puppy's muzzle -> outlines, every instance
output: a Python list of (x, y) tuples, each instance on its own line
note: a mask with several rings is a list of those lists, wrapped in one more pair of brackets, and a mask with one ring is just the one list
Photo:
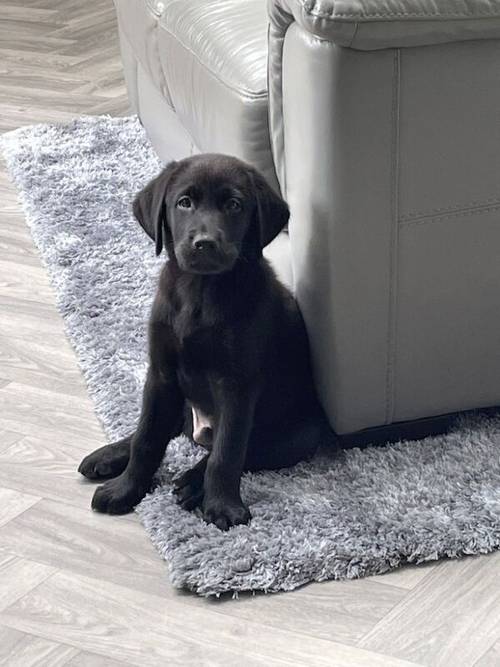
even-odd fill
[(195, 236), (192, 242), (193, 250), (201, 255), (215, 255), (217, 252), (217, 241), (212, 237), (207, 234), (202, 234), (200, 233)]
[(206, 274), (223, 272), (232, 268), (237, 258), (238, 254), (238, 250), (207, 233), (197, 233), (193, 238), (183, 243), (178, 254), (178, 259), (183, 269), (190, 272)]

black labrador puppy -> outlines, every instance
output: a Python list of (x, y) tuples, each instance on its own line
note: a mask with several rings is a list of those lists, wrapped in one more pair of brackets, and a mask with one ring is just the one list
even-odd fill
[(135, 434), (94, 451), (80, 463), (79, 472), (93, 480), (112, 478), (96, 490), (91, 505), (97, 511), (120, 514), (130, 511), (148, 492), (169, 440), (183, 431), (186, 404), (192, 415), (192, 437), (210, 450), (198, 464), (174, 481), (178, 500), (186, 510), (200, 506), (205, 520), (223, 529), (250, 521), (250, 514), (240, 498), (240, 478), (243, 470), (275, 469), (292, 465), (313, 455), (321, 441), (332, 435), (318, 402), (313, 385), (306, 331), (296, 303), (287, 289), (279, 282), (261, 251), (283, 228), (289, 217), (288, 207), (255, 169), (235, 158), (214, 154), (201, 155), (170, 163), (134, 200), (133, 213), (147, 233), (155, 240), (157, 255), (166, 247), (169, 259), (163, 268), (149, 323), (149, 364), (140, 419)]

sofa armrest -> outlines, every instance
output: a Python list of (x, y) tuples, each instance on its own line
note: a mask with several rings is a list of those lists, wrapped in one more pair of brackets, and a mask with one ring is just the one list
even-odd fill
[[(493, 390), (484, 391), (482, 377), (473, 398), (468, 384), (483, 362), (482, 346), (490, 350), (488, 332), (479, 347), (472, 340), (482, 335), (479, 328), (452, 347), (454, 326), (471, 333), (468, 311), (484, 307), (483, 296), (498, 277), (487, 273), (494, 263), (489, 260), (484, 271), (482, 256), (498, 232), (498, 210), (491, 202), (498, 202), (498, 63), (500, 59), (500, 25), (494, 11), (500, 4), (476, 0), (446, 5), (460, 9), (463, 18), (442, 18), (445, 0), (436, 1), (442, 16), (397, 17), (393, 8), (430, 7), (428, 0), (379, 0), (378, 6), (391, 6), (393, 16), (373, 17), (368, 0), (348, 5), (365, 9), (347, 17), (338, 15), (346, 1), (272, 0), (269, 39), (269, 96), (270, 130), (276, 169), (291, 212), (289, 233), (295, 295), (307, 325), (318, 394), (336, 432), (343, 434), (383, 424), (454, 411), (473, 405), (492, 405)], [(475, 247), (474, 281), (469, 278), (469, 246)], [(485, 21), (497, 31), (497, 39), (485, 39)], [(410, 34), (414, 44), (430, 44), (407, 49)], [(418, 24), (426, 31), (417, 35), (414, 26)], [(386, 38), (375, 40), (379, 28)], [(464, 294), (469, 300), (467, 310), (463, 306)], [(364, 48), (344, 48), (362, 43)]]
[(296, 22), (307, 32), (321, 39), (331, 41), (339, 45), (362, 50), (419, 46), (458, 41), (500, 38), (500, 0), (443, 0), (438, 3), (434, 0), (269, 0), (269, 11), (272, 25), (276, 31), (284, 33), (292, 22)]

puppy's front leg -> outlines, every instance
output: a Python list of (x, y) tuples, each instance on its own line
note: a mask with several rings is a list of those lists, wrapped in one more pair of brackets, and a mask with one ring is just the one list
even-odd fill
[(169, 440), (179, 434), (182, 427), (184, 398), (176, 379), (175, 372), (166, 377), (155, 372), (149, 368), (143, 394), (143, 402), (139, 423), (131, 443), (130, 459), (126, 468), (122, 474), (96, 489), (92, 502), (92, 509), (113, 514), (121, 514), (129, 512), (144, 496), (150, 488), (153, 476), (160, 464)]
[(204, 481), (203, 517), (209, 523), (213, 523), (223, 531), (234, 525), (249, 523), (250, 513), (241, 500), (240, 491), (240, 481), (245, 459), (248, 440), (252, 426), (257, 394), (254, 389), (242, 390), (226, 383), (218, 382), (216, 394), (218, 416), (212, 450), (208, 458)]

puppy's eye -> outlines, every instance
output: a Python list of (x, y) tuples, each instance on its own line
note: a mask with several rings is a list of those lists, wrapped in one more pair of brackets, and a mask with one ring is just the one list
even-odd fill
[(239, 200), (235, 198), (230, 198), (226, 203), (226, 208), (231, 212), (238, 212), (242, 209), (241, 204)]
[(176, 204), (177, 207), (180, 208), (188, 209), (192, 208), (193, 203), (192, 202), (191, 198), (188, 196), (183, 196), (181, 197), (180, 197)]

